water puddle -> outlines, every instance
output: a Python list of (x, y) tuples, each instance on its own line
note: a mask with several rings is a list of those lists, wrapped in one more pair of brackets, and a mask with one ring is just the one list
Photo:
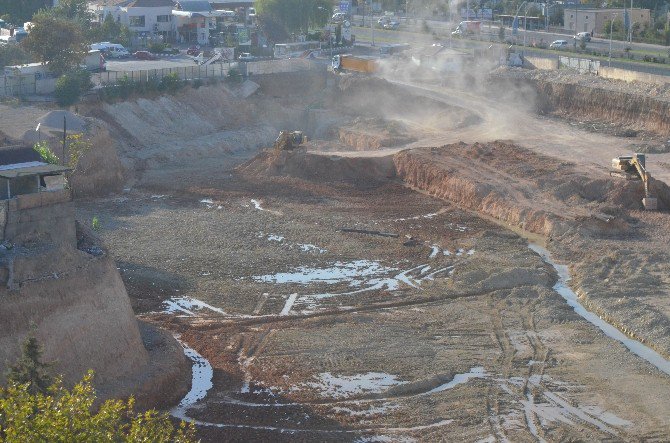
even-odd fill
[(580, 302), (576, 294), (572, 291), (568, 285), (570, 278), (569, 271), (567, 266), (558, 264), (553, 261), (549, 252), (543, 247), (533, 244), (529, 244), (529, 248), (541, 256), (544, 261), (555, 269), (558, 275), (558, 280), (553, 289), (566, 300), (576, 313), (592, 324), (599, 328), (605, 335), (621, 343), (633, 353), (651, 364), (665, 374), (670, 375), (670, 361), (667, 360), (657, 352), (638, 341), (629, 337), (618, 329), (599, 317), (598, 315), (587, 310)]
[(349, 376), (337, 376), (327, 372), (320, 374), (316, 377), (319, 381), (306, 383), (303, 385), (318, 390), (321, 397), (339, 399), (363, 394), (380, 393), (391, 387), (407, 383), (406, 381), (399, 380), (397, 376), (380, 372), (371, 372)]
[(171, 415), (182, 420), (188, 420), (186, 413), (188, 409), (201, 400), (205, 398), (208, 392), (213, 386), (212, 380), (213, 378), (213, 369), (209, 362), (196, 351), (189, 347), (184, 343), (180, 341), (181, 345), (183, 346), (185, 355), (193, 362), (192, 373), (192, 385), (190, 390), (177, 406), (170, 411)]
[(199, 300), (189, 297), (173, 297), (163, 302), (164, 310), (161, 312), (172, 314), (181, 313), (190, 316), (195, 316), (197, 315), (195, 311), (205, 310), (209, 310), (224, 315), (228, 315), (224, 311)]
[(467, 383), (471, 379), (488, 377), (488, 375), (485, 371), (483, 367), (474, 367), (467, 373), (456, 374), (452, 380), (437, 387), (423, 394), (424, 395), (429, 395), (451, 389), (458, 385)]

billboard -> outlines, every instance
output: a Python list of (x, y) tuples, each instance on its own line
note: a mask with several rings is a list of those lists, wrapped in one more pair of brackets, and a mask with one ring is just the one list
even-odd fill
[(471, 8), (468, 15), (468, 8), (461, 8), (460, 15), (463, 20), (493, 20), (493, 14), (492, 9), (486, 8), (475, 10)]

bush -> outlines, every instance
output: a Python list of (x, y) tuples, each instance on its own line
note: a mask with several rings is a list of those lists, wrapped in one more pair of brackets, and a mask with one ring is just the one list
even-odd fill
[(166, 46), (164, 43), (158, 42), (153, 42), (149, 44), (148, 50), (153, 53), (161, 53), (166, 50)]
[(219, 81), (219, 78), (215, 77), (210, 77), (209, 79), (208, 77), (207, 84), (210, 85), (218, 85)]
[(57, 102), (61, 106), (69, 106), (75, 104), (79, 99), (82, 94), (89, 90), (91, 86), (90, 75), (88, 71), (82, 69), (78, 69), (69, 72), (63, 75), (57, 80), (54, 94)]
[(164, 76), (161, 80), (159, 86), (159, 90), (166, 91), (173, 93), (180, 89), (185, 84), (179, 77), (177, 73), (171, 73)]
[(238, 68), (230, 68), (227, 75), (227, 80), (230, 82), (236, 83), (241, 82), (242, 78), (242, 76)]
[(95, 407), (96, 393), (93, 387), (93, 375), (90, 371), (83, 379), (70, 390), (63, 387), (62, 378), (57, 378), (46, 393), (30, 391), (29, 384), (10, 383), (6, 389), (0, 389), (0, 442), (40, 442), (44, 441), (65, 442), (75, 441), (100, 442), (119, 442), (188, 443), (196, 441), (195, 428), (182, 421), (175, 425), (168, 416), (152, 410), (142, 413), (133, 412), (135, 403), (132, 397), (128, 401), (116, 400), (108, 400)]
[(47, 141), (40, 141), (34, 145), (33, 149), (38, 152), (42, 160), (46, 163), (56, 165), (60, 164), (60, 160), (52, 150), (51, 150)]
[(197, 89), (202, 86), (203, 86), (204, 83), (202, 79), (194, 79), (192, 83), (192, 88)]

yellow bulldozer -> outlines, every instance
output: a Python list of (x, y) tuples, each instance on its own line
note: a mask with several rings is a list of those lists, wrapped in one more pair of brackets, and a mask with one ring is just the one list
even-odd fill
[(610, 172), (610, 176), (618, 176), (626, 178), (628, 180), (642, 180), (644, 185), (644, 197), (642, 200), (643, 206), (645, 210), (657, 210), (657, 199), (651, 195), (649, 188), (649, 184), (651, 177), (650, 173), (646, 169), (646, 159), (644, 154), (635, 153), (635, 154), (617, 157), (612, 160), (612, 167), (616, 170)]

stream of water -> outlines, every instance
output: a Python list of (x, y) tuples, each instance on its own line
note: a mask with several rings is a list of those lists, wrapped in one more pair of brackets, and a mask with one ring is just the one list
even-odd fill
[(574, 291), (568, 285), (570, 278), (568, 267), (557, 263), (552, 260), (551, 255), (548, 250), (538, 245), (530, 243), (529, 248), (541, 256), (544, 261), (555, 269), (558, 275), (558, 280), (553, 288), (558, 294), (562, 296), (575, 312), (589, 322), (597, 327), (607, 336), (621, 343), (633, 353), (651, 364), (665, 374), (670, 375), (670, 362), (657, 352), (649, 347), (638, 341), (629, 337), (615, 327), (599, 317), (598, 315), (588, 310), (580, 303), (578, 298)]

